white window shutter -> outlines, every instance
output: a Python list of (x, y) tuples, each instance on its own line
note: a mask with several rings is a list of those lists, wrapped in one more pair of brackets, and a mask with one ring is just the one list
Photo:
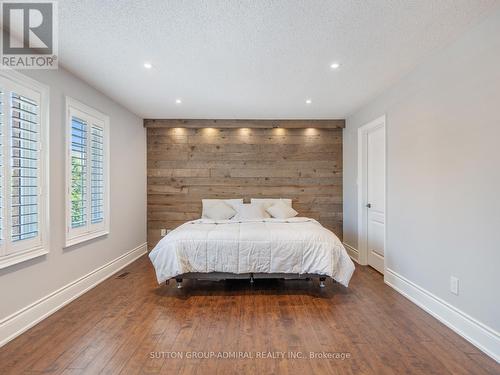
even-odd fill
[(48, 253), (48, 234), (47, 230), (48, 208), (48, 191), (43, 185), (48, 181), (47, 168), (48, 152), (42, 145), (47, 140), (48, 100), (48, 87), (19, 73), (11, 71), (0, 71), (0, 240), (0, 269), (19, 263)]
[(109, 232), (108, 177), (109, 170), (108, 165), (108, 134), (109, 120), (107, 116), (71, 98), (67, 98), (67, 112), (68, 116), (67, 141), (68, 158), (67, 163), (67, 200), (66, 213), (67, 221), (66, 246), (71, 246), (99, 236), (105, 235)]
[(3, 139), (5, 130), (4, 127), (4, 117), (5, 113), (4, 102), (4, 90), (0, 88), (0, 242), (4, 243), (3, 242), (4, 238), (4, 186), (4, 154), (3, 150), (4, 144)]
[(93, 124), (91, 132), (91, 208), (91, 223), (94, 224), (101, 223), (104, 219), (104, 142), (104, 130), (102, 126)]
[(88, 154), (88, 125), (86, 121), (72, 115), (71, 122), (71, 198), (71, 228), (75, 228), (82, 227), (87, 225), (87, 194), (88, 186), (87, 182)]
[(39, 168), (40, 158), (39, 147), (40, 135), (39, 104), (33, 99), (12, 92), (10, 96), (11, 105), (10, 110), (10, 167), (11, 173), (10, 177), (11, 197), (11, 241), (14, 242), (32, 238), (39, 235), (39, 219), (38, 215), (39, 195)]

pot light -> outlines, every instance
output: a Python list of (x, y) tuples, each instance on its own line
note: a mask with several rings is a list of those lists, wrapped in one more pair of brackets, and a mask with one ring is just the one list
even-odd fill
[(312, 103), (312, 99), (306, 99), (305, 103), (307, 104), (311, 104)]
[(338, 69), (340, 66), (341, 65), (337, 62), (332, 63), (330, 66), (332, 69)]
[(175, 103), (178, 105), (182, 103), (182, 100), (181, 99), (177, 99), (176, 98)]
[(152, 67), (152, 64), (148, 62), (146, 62), (142, 65), (144, 65), (144, 68), (149, 69), (153, 68)]

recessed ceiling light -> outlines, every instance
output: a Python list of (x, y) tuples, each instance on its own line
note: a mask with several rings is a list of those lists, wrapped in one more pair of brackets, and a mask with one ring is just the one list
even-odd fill
[(175, 102), (177, 104), (181, 104), (182, 102), (182, 100), (180, 99), (176, 99)]
[(144, 68), (149, 69), (151, 69), (152, 68), (152, 64), (148, 62), (145, 62), (144, 64)]
[(336, 62), (333, 63), (329, 66), (333, 69), (338, 69), (340, 66), (340, 64)]
[(311, 104), (312, 102), (312, 100), (310, 99), (306, 99), (305, 103), (307, 104)]

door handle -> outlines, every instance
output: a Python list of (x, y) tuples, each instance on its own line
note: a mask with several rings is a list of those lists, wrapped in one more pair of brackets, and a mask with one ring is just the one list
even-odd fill
[(367, 208), (371, 208), (371, 204), (369, 202), (366, 206)]

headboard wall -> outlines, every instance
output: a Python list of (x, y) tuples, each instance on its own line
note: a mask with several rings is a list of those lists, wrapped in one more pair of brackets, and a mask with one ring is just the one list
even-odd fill
[(155, 120), (144, 120), (147, 131), (147, 142), (148, 242), (150, 247), (154, 246), (161, 237), (161, 228), (172, 229), (189, 220), (201, 217), (201, 198), (244, 198), (247, 202), (251, 197), (292, 198), (294, 207), (300, 215), (314, 218), (342, 238), (342, 136), (343, 120), (335, 120), (327, 125), (326, 121), (300, 120), (301, 127), (285, 127), (295, 122), (279, 121), (279, 129), (269, 122), (252, 120), (251, 127), (241, 127), (249, 124), (236, 120), (232, 121), (226, 120), (216, 128), (202, 128), (190, 127), (195, 120)]

